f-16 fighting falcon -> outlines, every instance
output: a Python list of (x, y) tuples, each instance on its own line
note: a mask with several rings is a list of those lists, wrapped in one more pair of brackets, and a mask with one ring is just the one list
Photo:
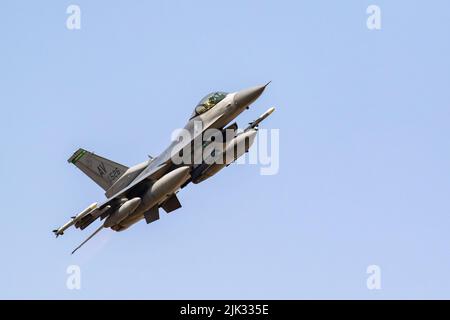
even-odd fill
[[(82, 230), (98, 219), (104, 221), (98, 229), (75, 249), (72, 254), (104, 228), (110, 228), (116, 231), (122, 231), (144, 218), (147, 224), (159, 220), (159, 208), (169, 213), (182, 207), (175, 193), (190, 183), (197, 184), (209, 178), (247, 152), (253, 143), (260, 123), (273, 112), (274, 108), (268, 110), (243, 130), (239, 130), (236, 122), (230, 123), (254, 102), (263, 92), (269, 83), (232, 93), (216, 92), (209, 94), (198, 103), (185, 127), (167, 149), (158, 156), (131, 167), (123, 165), (99, 156), (83, 149), (78, 149), (67, 161), (77, 167), (104, 190), (107, 200), (101, 203), (94, 203), (59, 228), (53, 231), (57, 237), (73, 226)], [(208, 153), (205, 157), (205, 150), (212, 145), (216, 146)]]

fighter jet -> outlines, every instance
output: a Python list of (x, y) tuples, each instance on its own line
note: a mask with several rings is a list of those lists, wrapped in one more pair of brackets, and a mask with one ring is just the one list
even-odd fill
[[(120, 164), (80, 148), (67, 161), (73, 164), (90, 178), (105, 191), (106, 200), (100, 203), (94, 203), (78, 214), (74, 216), (64, 225), (53, 231), (57, 237), (63, 234), (71, 226), (83, 230), (99, 218), (103, 222), (99, 228), (76, 248), (72, 254), (104, 228), (109, 228), (115, 231), (123, 231), (142, 219), (148, 224), (158, 220), (160, 207), (168, 214), (182, 207), (176, 195), (178, 191), (191, 183), (197, 184), (211, 177), (241, 156), (252, 146), (260, 123), (273, 112), (274, 108), (268, 110), (243, 130), (239, 130), (236, 122), (230, 123), (260, 97), (269, 83), (232, 93), (214, 92), (204, 97), (197, 105), (182, 132), (160, 155), (131, 167)], [(215, 147), (209, 156), (204, 157), (204, 151), (215, 139), (218, 131), (224, 139), (217, 139), (216, 144), (224, 147), (216, 154)], [(211, 158), (223, 160), (221, 161), (206, 161)], [(180, 162), (180, 158), (190, 160)]]

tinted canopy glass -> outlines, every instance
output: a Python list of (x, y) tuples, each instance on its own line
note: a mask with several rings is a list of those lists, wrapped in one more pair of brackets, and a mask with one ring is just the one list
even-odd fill
[(215, 92), (210, 94), (209, 94), (202, 99), (198, 104), (195, 109), (195, 115), (199, 115), (209, 110), (226, 97), (227, 93), (223, 92)]

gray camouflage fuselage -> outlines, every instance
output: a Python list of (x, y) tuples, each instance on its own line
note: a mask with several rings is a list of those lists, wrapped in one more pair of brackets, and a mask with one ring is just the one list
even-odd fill
[[(159, 219), (158, 208), (162, 208), (168, 213), (181, 207), (175, 193), (190, 182), (198, 183), (212, 176), (228, 164), (210, 165), (200, 162), (179, 163), (173, 158), (188, 154), (190, 159), (195, 159), (195, 154), (201, 154), (204, 147), (203, 141), (209, 140), (211, 129), (223, 130), (230, 123), (261, 95), (268, 84), (228, 94), (218, 92), (207, 96), (199, 103), (184, 129), (160, 155), (129, 168), (120, 164), (94, 154), (83, 149), (79, 149), (68, 161), (75, 165), (105, 190), (105, 194), (108, 199), (100, 205), (93, 204), (60, 228), (54, 231), (57, 236), (63, 234), (66, 229), (73, 225), (77, 228), (84, 229), (98, 218), (106, 221), (90, 237), (79, 246), (76, 250), (103, 228), (110, 228), (116, 231), (121, 231), (144, 218), (148, 224)], [(245, 151), (250, 147), (256, 134), (256, 126), (272, 112), (272, 108), (247, 128), (244, 132), (237, 135), (231, 140), (246, 140)], [(238, 127), (234, 124), (230, 126), (233, 130)], [(188, 132), (189, 139), (183, 139)], [(242, 156), (242, 152), (235, 157)]]
[[(187, 141), (184, 145), (177, 144), (177, 139), (171, 143), (171, 145), (156, 158), (143, 170), (142, 175), (165, 163), (170, 160), (172, 155), (177, 154), (184, 148), (192, 146), (193, 139), (197, 138), (208, 129), (222, 129), (240, 114), (253, 102), (260, 96), (266, 85), (252, 88), (239, 92), (229, 94), (209, 111), (203, 114), (194, 117), (190, 119), (184, 128), (190, 133), (193, 138), (191, 141)], [(123, 230), (135, 223), (144, 218), (143, 213), (150, 208), (141, 206), (131, 215), (120, 223), (123, 228), (118, 230)], [(195, 132), (194, 127), (195, 121), (201, 121), (203, 130), (199, 132)], [(198, 151), (195, 147), (189, 149), (193, 154)], [(169, 168), (161, 170), (162, 175), (166, 173)], [(201, 143), (197, 148), (202, 148)], [(182, 186), (186, 181), (181, 181)], [(203, 139), (209, 139), (204, 136)]]

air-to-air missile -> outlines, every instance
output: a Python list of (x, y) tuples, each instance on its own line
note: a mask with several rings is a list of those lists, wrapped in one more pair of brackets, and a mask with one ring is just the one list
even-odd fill
[(258, 127), (258, 125), (275, 111), (275, 108), (273, 107), (271, 107), (259, 117), (255, 120), (248, 124), (250, 125), (245, 129), (248, 130), (253, 129)]
[(97, 201), (89, 206), (77, 215), (72, 217), (71, 216), (72, 220), (68, 221), (68, 222), (58, 229), (54, 230), (53, 231), (57, 237), (64, 234), (64, 231), (73, 225), (82, 218), (91, 212), (96, 209), (97, 205)]
[(239, 133), (232, 139), (228, 142), (225, 142), (224, 150), (221, 156), (219, 155), (221, 163), (207, 164), (212, 162), (205, 161), (206, 163), (202, 164), (195, 169), (192, 174), (192, 183), (197, 184), (211, 177), (247, 152), (253, 144), (256, 136), (259, 124), (274, 112), (275, 108), (273, 106), (255, 120), (249, 123), (249, 125), (243, 132)]

